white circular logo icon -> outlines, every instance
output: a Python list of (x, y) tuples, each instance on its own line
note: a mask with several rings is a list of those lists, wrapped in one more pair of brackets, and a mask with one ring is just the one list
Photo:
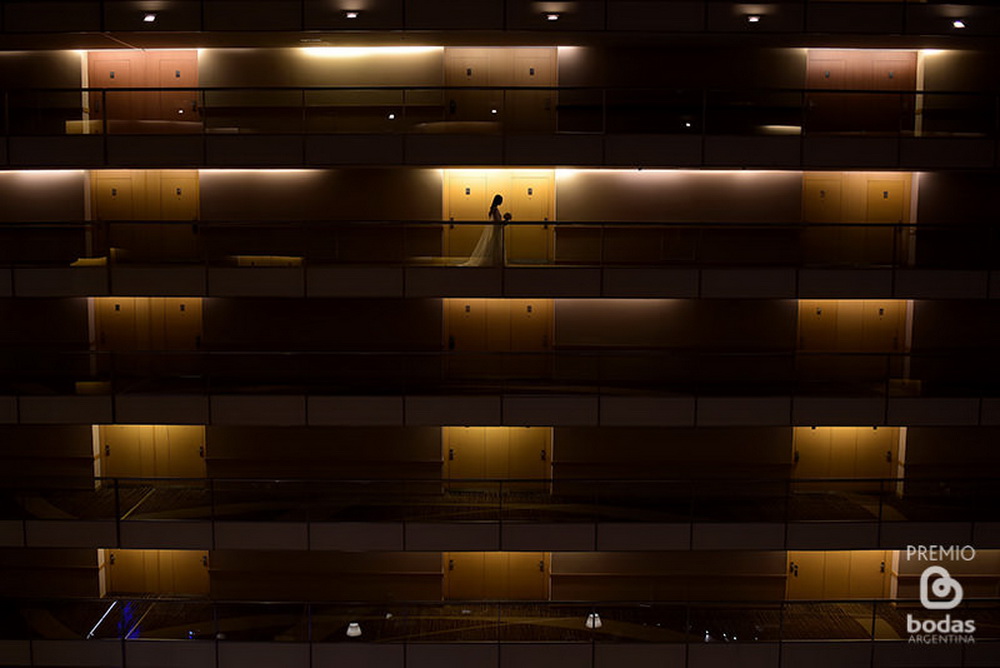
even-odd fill
[[(940, 566), (931, 566), (924, 570), (921, 576), (919, 589), (921, 604), (928, 610), (948, 610), (953, 609), (961, 603), (963, 596), (963, 588), (957, 580), (951, 577), (948, 570)], [(933, 576), (938, 576), (933, 582), (929, 582)], [(934, 600), (931, 600), (930, 594), (934, 595)]]

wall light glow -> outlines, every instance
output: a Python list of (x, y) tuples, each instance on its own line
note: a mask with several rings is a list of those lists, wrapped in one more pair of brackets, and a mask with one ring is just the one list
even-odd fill
[(314, 173), (319, 174), (324, 170), (316, 169), (277, 169), (229, 168), (213, 169), (215, 168), (208, 168), (204, 169), (199, 169), (199, 174), (293, 174)]
[(634, 178), (660, 178), (671, 177), (678, 178), (686, 176), (711, 174), (722, 175), (738, 175), (749, 177), (772, 174), (803, 173), (799, 170), (781, 170), (727, 169), (653, 169), (641, 168), (637, 170), (633, 168), (612, 169), (604, 168), (567, 168), (563, 167), (554, 169), (557, 179), (570, 178), (579, 174), (632, 174)]
[(87, 170), (1, 170), (0, 176), (9, 175), (32, 175), (40, 178), (73, 175), (83, 175)]
[(385, 47), (303, 47), (299, 49), (305, 55), (314, 57), (335, 58), (353, 58), (380, 55), (412, 55), (424, 53), (443, 52), (444, 46), (389, 46)]

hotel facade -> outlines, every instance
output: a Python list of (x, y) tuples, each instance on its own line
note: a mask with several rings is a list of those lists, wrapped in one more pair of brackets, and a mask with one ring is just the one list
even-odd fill
[(1000, 9), (984, 2), (641, 0), (358, 0), (7, 0), (0, 3), (0, 578), (0, 665), (144, 667), (667, 667), (1000, 666), (1000, 357), (1000, 150)]

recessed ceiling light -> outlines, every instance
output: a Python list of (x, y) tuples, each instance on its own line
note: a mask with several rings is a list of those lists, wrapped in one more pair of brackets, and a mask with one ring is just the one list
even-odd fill
[(746, 18), (747, 22), (753, 24), (758, 23), (762, 20), (760, 15), (748, 15)]
[(357, 19), (359, 15), (359, 11), (346, 11), (344, 16), (348, 19)]
[(396, 117), (394, 113), (389, 113), (387, 117), (389, 121), (390, 120), (395, 120)]
[(545, 17), (547, 21), (558, 21), (560, 18), (560, 14), (556, 13), (546, 13)]
[(966, 25), (964, 21), (960, 19), (955, 19), (952, 24), (954, 28), (958, 29), (962, 29), (966, 27)]
[(156, 21), (157, 17), (158, 16), (154, 13), (146, 13), (143, 18), (143, 21), (147, 23), (151, 23)]

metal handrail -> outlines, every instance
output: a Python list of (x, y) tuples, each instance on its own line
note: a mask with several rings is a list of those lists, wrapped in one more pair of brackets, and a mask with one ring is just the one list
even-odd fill
[[(134, 622), (136, 612), (162, 607), (174, 636), (158, 637), (156, 642), (188, 642), (195, 640), (224, 643), (230, 640), (222, 621), (236, 614), (245, 630), (239, 641), (317, 643), (343, 635), (350, 621), (361, 624), (366, 632), (351, 642), (405, 644), (419, 641), (435, 611), (452, 619), (457, 608), (473, 606), (469, 620), (486, 640), (497, 642), (539, 641), (535, 637), (502, 636), (509, 623), (526, 624), (556, 618), (576, 623), (550, 628), (550, 640), (586, 645), (619, 641), (622, 637), (641, 644), (682, 644), (699, 643), (778, 644), (824, 640), (815, 636), (815, 625), (806, 637), (797, 637), (788, 620), (799, 608), (822, 625), (823, 614), (843, 615), (845, 605), (869, 618), (868, 624), (858, 624), (856, 632), (845, 638), (843, 629), (837, 629), (828, 640), (839, 642), (906, 642), (906, 638), (885, 638), (875, 623), (884, 618), (890, 625), (900, 609), (924, 610), (917, 599), (901, 598), (729, 600), (490, 600), (398, 601), (284, 601), (216, 600), (203, 597), (112, 596), (104, 598), (34, 598), (9, 600), (5, 606), (15, 619), (34, 610), (51, 608), (55, 618), (76, 616), (75, 623), (60, 625), (62, 640), (72, 640), (72, 626), (76, 626), (79, 640), (129, 642), (140, 639), (131, 632), (135, 624), (121, 624), (127, 606), (129, 622)], [(665, 635), (651, 639), (606, 622), (618, 619), (627, 624), (638, 610), (644, 619), (663, 629)], [(952, 614), (979, 612), (994, 616), (1000, 608), (1000, 598), (968, 598)], [(778, 624), (747, 635), (747, 624), (762, 621), (757, 612), (779, 613)], [(287, 624), (275, 631), (273, 615), (285, 613), (295, 632), (290, 637)], [(978, 640), (994, 640), (995, 630), (982, 623), (975, 634)], [(589, 614), (600, 613), (603, 626), (590, 628), (585, 624)], [(22, 639), (46, 639), (45, 634), (28, 626)], [(267, 614), (258, 629), (253, 623), (254, 610)], [(407, 628), (412, 614), (416, 626), (404, 636), (399, 636), (400, 627)], [(379, 624), (392, 619), (392, 631), (380, 633)], [(525, 606), (530, 606), (530, 619), (525, 619)], [(736, 617), (717, 615), (729, 611)], [(314, 634), (314, 625), (323, 630)]]

